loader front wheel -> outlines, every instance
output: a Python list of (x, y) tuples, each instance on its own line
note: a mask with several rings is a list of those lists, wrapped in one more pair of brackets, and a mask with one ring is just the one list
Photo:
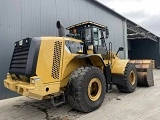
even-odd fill
[(120, 92), (131, 93), (135, 91), (137, 84), (137, 74), (135, 66), (131, 63), (128, 63), (126, 66), (124, 73), (124, 77), (123, 81), (124, 85), (116, 85), (118, 89)]
[(71, 74), (68, 84), (68, 101), (71, 105), (72, 106), (77, 110), (83, 112), (91, 112), (99, 108), (103, 102), (105, 96), (106, 86), (105, 78), (103, 74), (100, 69), (93, 66), (91, 67), (81, 67), (76, 70)]

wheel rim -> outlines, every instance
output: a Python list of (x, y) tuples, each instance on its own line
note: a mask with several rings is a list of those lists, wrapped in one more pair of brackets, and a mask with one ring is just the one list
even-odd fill
[(130, 80), (131, 85), (134, 85), (135, 83), (136, 76), (135, 75), (134, 71), (131, 71), (130, 74), (129, 78)]
[(88, 89), (88, 95), (90, 100), (93, 101), (99, 100), (97, 99), (100, 97), (102, 89), (102, 85), (99, 79), (98, 78), (94, 78), (89, 82)]

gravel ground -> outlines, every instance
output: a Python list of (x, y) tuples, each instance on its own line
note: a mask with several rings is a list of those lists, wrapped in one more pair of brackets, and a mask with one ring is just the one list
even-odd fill
[(50, 101), (44, 100), (45, 101), (40, 101), (21, 96), (22, 97), (18, 97), (2, 100), (0, 102), (0, 120), (76, 120), (99, 120), (97, 119), (106, 120), (160, 120), (160, 70), (154, 70), (154, 74), (155, 86), (147, 88), (148, 87), (138, 87), (134, 93), (129, 94), (121, 93), (117, 90), (115, 86), (114, 85), (112, 93), (106, 93), (106, 95), (103, 103), (101, 107), (97, 110), (90, 113), (82, 113), (77, 111), (67, 104), (59, 107), (53, 107)]

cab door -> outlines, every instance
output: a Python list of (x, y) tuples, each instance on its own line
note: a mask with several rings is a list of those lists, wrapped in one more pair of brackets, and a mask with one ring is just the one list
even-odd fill
[(95, 28), (92, 29), (93, 38), (93, 42), (94, 52), (96, 54), (100, 54), (103, 55), (101, 56), (106, 55), (107, 51), (107, 50), (104, 34), (103, 29), (100, 29), (95, 27)]

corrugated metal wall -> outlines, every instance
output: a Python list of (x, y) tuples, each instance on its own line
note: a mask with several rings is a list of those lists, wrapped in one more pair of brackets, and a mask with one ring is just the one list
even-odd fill
[[(2, 99), (14, 96), (15, 94), (8, 90), (3, 87), (3, 80), (6, 76), (9, 66), (10, 61), (14, 46), (14, 42), (23, 38), (29, 37), (42, 36), (53, 36), (57, 35), (56, 22), (59, 19), (66, 27), (76, 23), (88, 20), (91, 20), (108, 26), (110, 31), (110, 35), (107, 42), (111, 41), (113, 44), (113, 51), (117, 50), (119, 46), (124, 46), (123, 40), (124, 34), (123, 20), (117, 17), (119, 16), (114, 15), (105, 8), (97, 4), (93, 1), (89, 0), (0, 0), (0, 99)], [(123, 59), (124, 56), (123, 51), (120, 55)]]

